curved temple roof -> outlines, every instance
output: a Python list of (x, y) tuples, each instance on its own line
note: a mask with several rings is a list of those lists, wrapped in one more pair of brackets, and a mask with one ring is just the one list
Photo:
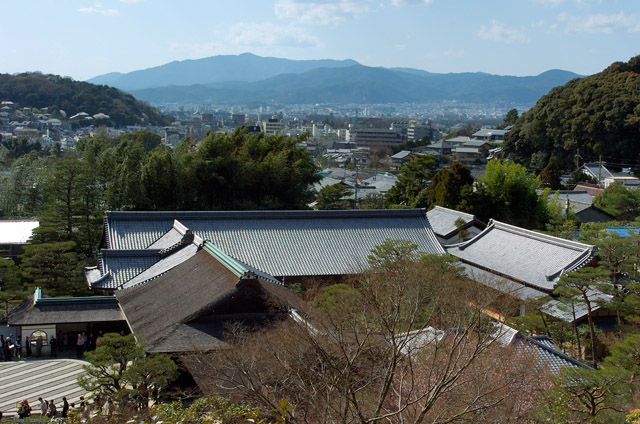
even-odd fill
[(447, 248), (447, 252), (459, 258), (464, 262), (496, 273), (545, 291), (550, 292), (554, 289), (555, 284), (562, 273), (580, 268), (588, 263), (592, 258), (595, 248), (594, 246), (568, 240), (539, 233), (492, 220), (484, 231), (469, 241)]
[[(247, 266), (277, 277), (351, 274), (359, 272), (367, 266), (367, 259), (371, 249), (389, 239), (410, 240), (418, 245), (418, 249), (427, 253), (442, 254), (444, 250), (435, 237), (423, 208), (403, 210), (297, 211), (190, 212), (107, 212), (104, 240), (108, 251), (117, 250), (122, 252), (163, 248), (177, 243), (182, 235), (191, 232), (202, 240), (206, 240), (235, 260)], [(87, 272), (87, 276), (96, 281), (95, 270)]]

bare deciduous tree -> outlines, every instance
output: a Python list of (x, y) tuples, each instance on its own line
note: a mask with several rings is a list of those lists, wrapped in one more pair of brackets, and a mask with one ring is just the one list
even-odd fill
[(481, 287), (462, 278), (448, 257), (418, 256), (414, 246), (405, 242), (389, 241), (375, 250), (370, 262), (371, 268), (349, 284), (320, 293), (315, 304), (322, 314), (307, 311), (307, 321), (291, 320), (279, 323), (269, 330), (260, 332), (240, 331), (230, 334), (230, 348), (206, 355), (198, 355), (191, 359), (199, 363), (199, 383), (211, 391), (231, 393), (265, 410), (276, 410), (289, 421), (310, 423), (331, 422), (366, 424), (385, 421), (392, 423), (444, 423), (469, 420), (500, 422), (518, 422), (533, 405), (539, 376), (532, 371), (532, 359), (499, 344), (501, 330), (481, 311), (492, 301)]

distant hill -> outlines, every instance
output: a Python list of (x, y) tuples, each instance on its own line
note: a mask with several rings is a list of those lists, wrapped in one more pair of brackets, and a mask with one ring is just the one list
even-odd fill
[(134, 90), (175, 85), (187, 86), (191, 85), (233, 81), (253, 82), (273, 77), (282, 74), (298, 74), (317, 68), (335, 68), (355, 65), (359, 63), (352, 60), (293, 60), (269, 57), (262, 57), (248, 53), (237, 55), (222, 55), (194, 60), (175, 61), (167, 64), (124, 74), (120, 73), (111, 73), (91, 78), (88, 82), (96, 84), (105, 84), (125, 90)]
[(575, 165), (575, 155), (580, 154), (582, 162), (597, 160), (602, 155), (603, 159), (610, 161), (609, 167), (613, 168), (632, 165), (640, 167), (640, 56), (636, 56), (626, 63), (616, 62), (600, 73), (580, 79), (571, 80), (564, 85), (553, 89), (539, 99), (534, 107), (521, 116), (507, 136), (504, 146), (505, 152), (516, 161), (535, 168), (544, 167), (551, 154), (555, 155), (564, 169), (572, 169)]
[(69, 118), (80, 112), (84, 112), (90, 115), (101, 113), (109, 115), (109, 119), (102, 119), (103, 123), (107, 125), (120, 126), (148, 123), (154, 125), (164, 125), (169, 123), (170, 119), (162, 114), (156, 109), (136, 99), (132, 95), (111, 87), (76, 81), (66, 77), (36, 73), (25, 73), (17, 75), (0, 74), (0, 100), (10, 100), (23, 107), (27, 106), (41, 109), (46, 108), (56, 111), (63, 110)]
[(549, 71), (534, 77), (499, 76), (481, 73), (435, 74), (417, 70), (401, 70), (353, 65), (348, 67), (318, 68), (301, 73), (289, 73), (254, 82), (222, 82), (183, 86), (177, 85), (129, 91), (138, 98), (157, 103), (243, 103), (259, 101), (283, 104), (340, 103), (359, 103), (366, 93), (368, 103), (429, 102), (447, 100), (456, 100), (462, 102), (494, 104), (498, 102), (509, 103), (532, 104), (550, 89), (579, 76), (573, 73), (564, 71)]

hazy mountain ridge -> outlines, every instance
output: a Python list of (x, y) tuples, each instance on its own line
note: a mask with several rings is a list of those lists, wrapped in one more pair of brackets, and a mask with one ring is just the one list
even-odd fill
[(138, 98), (156, 103), (243, 103), (257, 101), (285, 104), (334, 103), (359, 103), (366, 94), (368, 103), (413, 103), (455, 100), (463, 102), (508, 103), (534, 103), (551, 89), (579, 76), (571, 72), (554, 70), (530, 77), (501, 76), (482, 73), (434, 74), (418, 70), (401, 70), (358, 65), (315, 68), (302, 73), (291, 72), (256, 81), (215, 82), (181, 86), (176, 84), (171, 86), (141, 89), (128, 91)]
[(187, 86), (189, 85), (236, 81), (251, 82), (262, 80), (282, 74), (301, 73), (320, 67), (334, 67), (351, 66), (359, 63), (352, 60), (293, 60), (269, 57), (262, 57), (247, 53), (237, 55), (222, 55), (194, 60), (174, 61), (164, 65), (126, 73), (109, 73), (89, 79), (89, 83), (110, 85), (125, 90), (135, 90), (176, 85)]

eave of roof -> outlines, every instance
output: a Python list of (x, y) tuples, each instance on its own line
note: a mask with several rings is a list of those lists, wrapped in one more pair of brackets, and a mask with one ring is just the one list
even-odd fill
[(108, 212), (108, 225), (106, 229), (110, 240), (109, 245), (124, 250), (145, 248), (156, 245), (156, 240), (173, 228), (176, 220), (204, 239), (208, 240), (220, 250), (237, 261), (250, 267), (261, 269), (273, 276), (280, 277), (315, 275), (342, 275), (359, 273), (365, 266), (371, 249), (389, 239), (407, 239), (417, 243), (419, 249), (428, 253), (443, 254), (444, 250), (431, 230), (424, 209), (402, 210), (299, 211), (183, 212)]
[(549, 292), (553, 290), (556, 281), (562, 273), (577, 269), (587, 264), (591, 259), (595, 250), (595, 246), (585, 244), (538, 233), (496, 221), (492, 220), (485, 230), (469, 241), (455, 245), (448, 246), (447, 251), (465, 262), (507, 277), (526, 284)]

